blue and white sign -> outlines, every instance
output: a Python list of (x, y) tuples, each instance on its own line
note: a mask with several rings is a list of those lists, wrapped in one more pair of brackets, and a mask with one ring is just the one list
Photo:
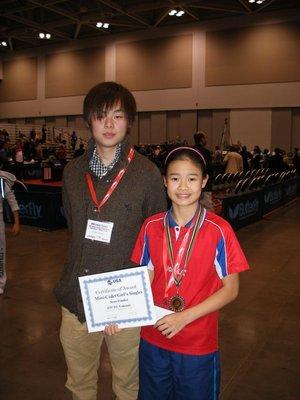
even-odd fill
[(86, 319), (89, 332), (102, 331), (108, 324), (117, 324), (121, 328), (127, 328), (148, 325), (152, 325), (157, 321), (148, 272), (146, 266), (133, 268), (125, 269), (112, 272), (91, 275), (79, 277), (79, 281)]

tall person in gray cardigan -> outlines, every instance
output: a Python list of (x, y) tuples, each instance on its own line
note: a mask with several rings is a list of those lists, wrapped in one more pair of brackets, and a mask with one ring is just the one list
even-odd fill
[[(117, 270), (127, 267), (136, 238), (143, 221), (149, 216), (166, 209), (166, 197), (160, 173), (154, 164), (132, 149), (129, 138), (129, 132), (136, 114), (136, 104), (133, 95), (124, 87), (114, 82), (103, 82), (91, 89), (84, 101), (84, 117), (92, 136), (85, 154), (69, 162), (65, 168), (63, 176), (63, 206), (71, 234), (69, 255), (61, 278), (54, 291), (58, 301), (62, 307), (62, 318), (60, 337), (64, 351), (68, 369), (66, 386), (72, 392), (73, 400), (96, 400), (99, 362), (102, 342), (106, 341), (112, 366), (113, 390), (118, 400), (136, 400), (138, 391), (138, 362), (139, 328), (124, 329), (116, 335), (109, 337), (100, 332), (88, 334), (78, 280), (80, 276)], [(99, 240), (90, 240), (85, 236), (89, 219), (99, 224), (110, 222), (113, 226), (109, 243)], [(113, 183), (118, 185), (112, 191)], [(107, 201), (102, 202), (106, 195)], [(120, 173), (125, 168), (125, 174)]]

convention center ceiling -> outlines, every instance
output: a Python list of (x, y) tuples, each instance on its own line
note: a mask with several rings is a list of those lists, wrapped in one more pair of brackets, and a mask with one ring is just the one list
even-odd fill
[(54, 43), (71, 42), (114, 34), (145, 30), (153, 30), (163, 27), (179, 25), (189, 23), (200, 23), (208, 20), (270, 12), (279, 13), (293, 10), (300, 15), (300, 0), (195, 0), (191, 1), (161, 0), (143, 1), (137, 0), (0, 0), (0, 52), (14, 51), (29, 48), (35, 48)]

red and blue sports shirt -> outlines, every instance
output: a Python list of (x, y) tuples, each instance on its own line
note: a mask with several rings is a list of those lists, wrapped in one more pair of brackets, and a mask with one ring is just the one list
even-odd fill
[[(222, 287), (222, 279), (228, 275), (250, 269), (247, 261), (235, 235), (229, 223), (219, 216), (205, 210), (205, 214), (194, 245), (178, 294), (184, 298), (186, 309), (200, 303), (217, 291)], [(171, 210), (148, 217), (141, 229), (131, 258), (134, 263), (148, 266), (149, 269), (154, 270), (154, 278), (152, 284), (152, 290), (155, 305), (167, 308), (170, 297), (176, 294), (175, 284), (170, 290), (165, 298), (166, 277), (163, 262), (163, 250), (164, 218), (166, 217), (169, 224), (173, 249), (176, 255), (184, 236), (192, 221), (183, 227), (178, 226), (172, 216)], [(142, 338), (152, 344), (164, 349), (185, 354), (199, 355), (211, 353), (218, 349), (218, 312), (213, 312), (188, 324), (185, 328), (172, 338), (168, 339), (152, 326), (143, 327), (141, 333)]]

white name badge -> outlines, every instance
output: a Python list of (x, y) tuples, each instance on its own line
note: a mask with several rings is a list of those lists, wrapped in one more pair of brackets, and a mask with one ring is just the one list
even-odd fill
[(88, 219), (87, 224), (85, 236), (86, 239), (103, 242), (106, 243), (110, 243), (114, 223), (113, 222), (109, 222), (99, 221)]

